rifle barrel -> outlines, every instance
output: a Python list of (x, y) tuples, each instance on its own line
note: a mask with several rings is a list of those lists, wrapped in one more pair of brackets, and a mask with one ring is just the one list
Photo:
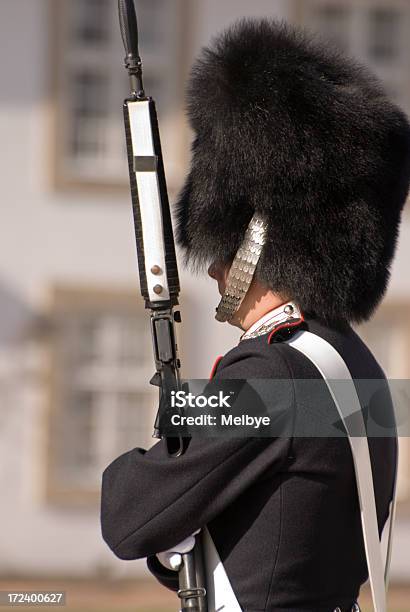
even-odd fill
[(142, 77), (142, 64), (139, 52), (139, 48), (138, 25), (135, 7), (134, 0), (118, 0), (119, 17), (121, 34), (126, 54), (124, 62), (125, 66), (128, 71), (130, 77), (132, 94), (142, 100), (145, 96)]

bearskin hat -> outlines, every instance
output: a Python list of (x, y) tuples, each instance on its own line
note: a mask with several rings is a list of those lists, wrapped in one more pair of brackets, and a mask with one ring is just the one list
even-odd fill
[(303, 310), (327, 321), (360, 321), (369, 317), (382, 297), (387, 285), (390, 265), (394, 254), (401, 214), (408, 192), (410, 172), (410, 128), (404, 113), (388, 99), (380, 83), (367, 69), (299, 29), (267, 19), (240, 21), (214, 40), (210, 47), (203, 49), (192, 70), (188, 88), (188, 115), (194, 132), (191, 169), (176, 206), (177, 237), (186, 254), (186, 260), (196, 268), (216, 260), (231, 262), (241, 243), (255, 210), (265, 216), (268, 222), (267, 239), (256, 272), (256, 278), (287, 299), (295, 299)]

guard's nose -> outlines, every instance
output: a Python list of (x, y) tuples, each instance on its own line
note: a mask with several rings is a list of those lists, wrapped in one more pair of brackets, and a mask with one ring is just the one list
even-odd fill
[(209, 266), (208, 271), (208, 275), (215, 280), (218, 280), (218, 268), (215, 262), (214, 262)]

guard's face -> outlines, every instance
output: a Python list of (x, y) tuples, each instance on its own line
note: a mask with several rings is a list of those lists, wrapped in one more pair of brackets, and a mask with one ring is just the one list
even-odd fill
[(208, 269), (208, 273), (210, 277), (217, 281), (218, 285), (218, 290), (221, 296), (225, 293), (226, 283), (230, 269), (230, 265), (226, 264), (226, 262), (213, 262)]

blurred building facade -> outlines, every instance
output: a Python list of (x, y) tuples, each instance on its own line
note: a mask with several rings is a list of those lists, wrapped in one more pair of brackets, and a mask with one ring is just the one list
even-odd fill
[[(2, 201), (0, 284), (0, 483), (2, 492), (0, 544), (0, 575), (132, 575), (143, 570), (143, 562), (124, 563), (114, 559), (101, 540), (98, 518), (98, 496), (102, 469), (119, 454), (138, 445), (151, 444), (150, 433), (157, 397), (147, 384), (154, 370), (147, 321), (139, 296), (137, 267), (127, 180), (121, 106), (129, 88), (121, 62), (124, 54), (117, 24), (116, 1), (106, 0), (2, 0), (0, 30), (3, 85), (0, 94)], [(273, 16), (295, 22), (321, 33), (345, 51), (370, 65), (383, 79), (392, 96), (410, 113), (410, 4), (405, 0), (224, 0), (138, 0), (146, 89), (157, 98), (167, 174), (171, 198), (176, 196), (188, 164), (190, 135), (184, 117), (184, 83), (193, 57), (214, 33), (240, 16)], [(391, 378), (410, 378), (410, 214), (406, 211), (389, 293), (373, 321), (360, 330)], [(239, 333), (212, 320), (218, 297), (211, 282), (181, 270), (183, 327), (179, 339), (186, 377), (206, 378), (216, 355), (222, 354), (238, 340)], [(402, 440), (398, 537), (393, 562), (394, 578), (410, 579), (406, 557), (410, 542), (410, 456), (407, 440)]]

